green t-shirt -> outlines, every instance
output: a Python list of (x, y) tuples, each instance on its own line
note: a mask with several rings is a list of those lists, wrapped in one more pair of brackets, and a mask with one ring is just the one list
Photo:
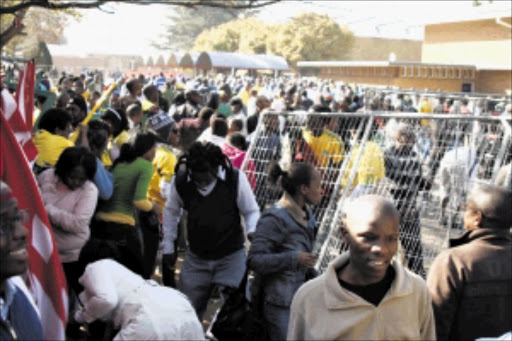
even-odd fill
[(107, 213), (120, 213), (134, 217), (134, 202), (147, 199), (147, 192), (153, 172), (153, 167), (152, 163), (140, 157), (129, 163), (124, 162), (117, 164), (113, 171), (114, 187), (112, 196), (104, 205), (100, 211)]

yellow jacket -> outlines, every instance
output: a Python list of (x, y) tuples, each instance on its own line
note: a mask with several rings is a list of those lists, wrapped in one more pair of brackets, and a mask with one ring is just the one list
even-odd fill
[(163, 145), (158, 145), (155, 156), (152, 163), (153, 165), (153, 174), (148, 189), (148, 199), (159, 205), (163, 209), (166, 199), (165, 200), (166, 190), (170, 186), (171, 179), (174, 175), (174, 169), (177, 163), (177, 159), (174, 153), (167, 147)]
[(75, 146), (74, 143), (67, 139), (61, 136), (53, 134), (43, 129), (41, 129), (34, 134), (33, 140), (36, 147), (38, 151), (38, 155), (36, 160), (36, 164), (41, 167), (53, 167), (56, 163), (61, 154), (66, 148)]
[[(367, 141), (365, 144), (351, 187), (355, 187), (357, 185), (374, 185), (385, 176), (385, 169), (383, 152), (377, 143), (372, 141)], [(347, 169), (345, 175), (342, 179), (342, 186), (345, 187), (348, 182), (349, 176), (356, 160), (359, 150), (359, 145), (355, 145), (352, 149)]]

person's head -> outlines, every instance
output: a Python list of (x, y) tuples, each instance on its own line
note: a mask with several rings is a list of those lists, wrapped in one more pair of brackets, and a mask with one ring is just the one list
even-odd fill
[(80, 78), (74, 81), (72, 89), (78, 94), (82, 94), (85, 90), (84, 84), (82, 80)]
[(206, 107), (213, 109), (215, 112), (218, 108), (220, 103), (219, 104), (220, 99), (219, 98), (219, 94), (216, 92), (210, 92), (208, 95)]
[(137, 103), (133, 103), (128, 106), (127, 111), (126, 110), (129, 119), (133, 124), (134, 126), (140, 124), (143, 118), (143, 112), (141, 106)]
[(474, 187), (469, 196), (465, 210), (464, 217), (464, 227), (468, 230), (479, 228), (491, 228), (508, 230), (512, 225), (512, 192), (504, 187), (488, 184), (479, 184)]
[(183, 166), (185, 171), (194, 183), (196, 187), (200, 189), (206, 187), (215, 181), (218, 177), (219, 168), (222, 168), (226, 173), (226, 179), (231, 179), (233, 170), (230, 160), (225, 155), (219, 147), (212, 143), (208, 142), (202, 143), (204, 142), (195, 141), (190, 147), (179, 159), (178, 163), (175, 168), (177, 173)]
[(47, 131), (52, 134), (62, 136), (68, 138), (73, 130), (72, 122), (72, 118), (70, 114), (66, 111), (62, 109), (52, 108), (45, 112), (42, 116), (39, 122), (39, 129), (43, 129)]
[(141, 83), (139, 79), (131, 79), (126, 82), (126, 87), (131, 95), (135, 97), (136, 97), (140, 96), (142, 87)]
[(256, 100), (256, 106), (259, 112), (260, 112), (265, 109), (269, 108), (271, 104), (269, 100), (266, 96), (258, 96)]
[(100, 157), (101, 153), (106, 149), (108, 142), (109, 137), (111, 133), (110, 125), (104, 121), (100, 119), (95, 119), (88, 122), (87, 139), (92, 153), (98, 157)]
[(75, 129), (84, 119), (87, 115), (87, 105), (84, 98), (80, 95), (75, 95), (71, 97), (66, 106), (66, 109), (70, 114), (72, 118), (72, 124)]
[(56, 108), (62, 108), (62, 109), (66, 108), (66, 106), (70, 99), (70, 96), (68, 92), (66, 91), (62, 91), (58, 96), (56, 100)]
[(120, 96), (120, 92), (118, 90), (114, 90), (111, 94), (109, 98), (109, 106), (112, 107), (116, 107), (116, 108), (121, 106)]
[(382, 107), (382, 109), (386, 111), (390, 111), (392, 107), (392, 105), (391, 98), (389, 97), (385, 97), (384, 100)]
[(243, 108), (243, 103), (240, 97), (235, 97), (231, 99), (230, 103), (230, 107), (233, 114), (236, 114), (240, 112)]
[(101, 96), (100, 92), (96, 91), (93, 91), (90, 96), (89, 99), (89, 103), (91, 110), (95, 106), (97, 101), (101, 98)]
[(207, 126), (210, 122), (210, 120), (213, 115), (214, 115), (214, 111), (213, 109), (208, 107), (205, 107), (201, 109), (198, 115), (198, 116)]
[(144, 133), (139, 133), (128, 143), (123, 144), (121, 147), (120, 155), (115, 161), (113, 166), (114, 168), (120, 163), (130, 163), (139, 157), (151, 162), (154, 158), (156, 151), (158, 138), (154, 133), (150, 132)]
[(96, 159), (90, 150), (82, 146), (76, 147), (68, 147), (62, 152), (55, 166), (55, 174), (59, 177), (60, 181), (64, 184), (71, 190), (75, 190), (81, 188), (87, 180), (93, 181), (96, 170)]
[(27, 231), (25, 225), (28, 220), (27, 212), (18, 210), (18, 203), (9, 186), (0, 180), (0, 272), (0, 289), (6, 280), (11, 277), (23, 274), (27, 269), (27, 261), (28, 257), (27, 250)]
[(124, 109), (119, 108), (108, 107), (105, 111), (101, 118), (108, 124), (110, 125), (113, 137), (117, 137), (122, 131), (129, 129), (128, 119), (127, 118)]
[(142, 92), (143, 92), (143, 94), (147, 100), (153, 103), (158, 104), (159, 100), (159, 93), (158, 88), (154, 85), (149, 85), (145, 86)]
[(276, 185), (280, 179), (280, 184), (283, 190), (291, 196), (299, 204), (306, 204), (315, 205), (319, 204), (324, 193), (321, 184), (321, 175), (314, 167), (307, 163), (293, 163), (289, 171), (284, 171), (277, 162), (272, 162), (269, 167), (268, 172), (268, 179), (271, 185)]
[(461, 101), (462, 106), (468, 106), (469, 102), (469, 100), (465, 98), (464, 97)]
[(190, 103), (194, 105), (198, 105), (201, 104), (202, 100), (202, 98), (200, 94), (197, 90), (191, 89), (192, 90), (187, 90), (185, 93), (185, 100)]
[(186, 101), (185, 96), (183, 92), (178, 92), (174, 98), (172, 102), (175, 106), (179, 106), (183, 104), (185, 104)]
[(152, 132), (157, 136), (159, 142), (176, 146), (179, 144), (180, 135), (180, 131), (176, 125), (175, 121), (166, 114), (164, 113), (159, 113), (148, 118), (147, 123), (147, 129)]
[(63, 92), (67, 90), (68, 90), (72, 89), (73, 85), (72, 78), (68, 77), (67, 77), (63, 79), (60, 87)]
[(229, 134), (231, 134), (236, 132), (240, 132), (243, 130), (244, 124), (243, 120), (239, 119), (234, 119), (230, 121), (228, 130)]
[(414, 130), (414, 129), (411, 125), (404, 123), (400, 123), (397, 129), (396, 134), (396, 144), (397, 148), (412, 148), (414, 144), (416, 141), (416, 136)]
[(226, 137), (226, 136), (228, 132), (228, 125), (225, 119), (219, 116), (216, 117), (216, 118), (211, 121), (211, 131), (213, 135), (222, 137)]
[(332, 111), (329, 107), (321, 105), (315, 105), (309, 109), (311, 114), (307, 116), (306, 127), (310, 130), (313, 135), (317, 137), (322, 135), (324, 128), (329, 122), (329, 116), (325, 115), (321, 115), (320, 113), (329, 113)]
[(232, 133), (231, 133), (227, 136), (227, 140), (228, 144), (239, 149), (239, 150), (246, 151), (247, 149), (247, 141), (245, 137), (242, 133), (238, 132), (234, 132)]
[(385, 275), (389, 265), (398, 248), (399, 225), (400, 219), (399, 213), (391, 202), (381, 196), (373, 195), (364, 195), (349, 202), (347, 206), (344, 210), (343, 222), (341, 227), (341, 231), (343, 238), (348, 246), (350, 254), (350, 265), (357, 275), (355, 276), (354, 280), (361, 284), (374, 283), (380, 281)]

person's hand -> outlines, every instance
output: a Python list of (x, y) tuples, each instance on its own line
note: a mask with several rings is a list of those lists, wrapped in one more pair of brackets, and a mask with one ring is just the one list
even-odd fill
[(160, 221), (163, 213), (161, 206), (155, 202), (153, 202), (153, 206), (152, 210), (157, 216)]
[(298, 252), (297, 258), (299, 264), (307, 268), (315, 267), (314, 266), (318, 257), (315, 255), (311, 253), (303, 252)]

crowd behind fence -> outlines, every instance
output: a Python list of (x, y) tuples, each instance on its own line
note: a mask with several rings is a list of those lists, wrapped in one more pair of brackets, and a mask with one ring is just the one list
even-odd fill
[[(324, 271), (329, 261), (347, 248), (340, 237), (340, 228), (343, 223), (343, 209), (348, 200), (361, 195), (373, 193), (385, 196), (394, 202), (401, 214), (400, 235), (401, 248), (398, 255), (405, 265), (417, 273), (424, 276), (431, 262), (440, 251), (446, 247), (449, 238), (462, 234), (462, 211), (469, 191), (476, 182), (493, 182), (501, 167), (511, 162), (511, 137), (510, 118), (487, 116), (472, 116), (377, 112), (339, 113), (310, 113), (309, 112), (264, 113), (255, 132), (242, 169), (256, 178), (257, 184), (255, 194), (261, 209), (273, 204), (281, 195), (280, 191), (267, 185), (267, 167), (271, 161), (275, 161), (285, 168), (292, 162), (301, 161), (313, 163), (322, 174), (322, 184), (325, 194), (321, 203), (313, 209), (319, 225), (316, 249), (319, 258), (316, 267), (320, 272)], [(403, 146), (398, 148), (397, 134)]]

